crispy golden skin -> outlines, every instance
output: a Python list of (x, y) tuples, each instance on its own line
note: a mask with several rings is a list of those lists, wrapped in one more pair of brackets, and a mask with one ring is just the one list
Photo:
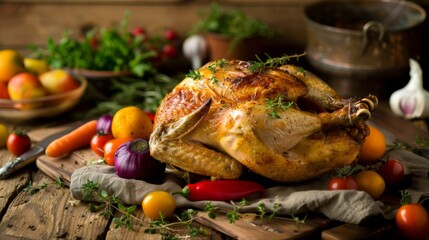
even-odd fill
[[(370, 95), (366, 98), (356, 100), (340, 98), (334, 90), (314, 75), (291, 65), (267, 69), (260, 72), (249, 71), (250, 63), (242, 61), (233, 60), (224, 62), (209, 62), (197, 71), (202, 75), (199, 79), (187, 77), (163, 100), (157, 112), (153, 131), (150, 138), (150, 149), (152, 156), (161, 161), (196, 174), (229, 179), (239, 178), (243, 170), (243, 166), (256, 173), (276, 181), (285, 182), (294, 182), (310, 179), (338, 167), (350, 164), (357, 158), (363, 140), (367, 134), (366, 122), (370, 117), (370, 112), (376, 108), (377, 97)], [(268, 107), (268, 100), (273, 101), (282, 97), (283, 102), (294, 103), (286, 109)], [(277, 116), (269, 115), (274, 111)]]

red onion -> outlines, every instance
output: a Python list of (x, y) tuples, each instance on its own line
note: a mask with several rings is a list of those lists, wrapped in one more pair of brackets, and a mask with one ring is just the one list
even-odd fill
[(111, 133), (111, 129), (113, 116), (109, 114), (105, 114), (101, 116), (100, 116), (97, 122), (97, 132), (101, 132), (107, 134), (107, 133)]
[(161, 179), (160, 178), (163, 174), (165, 170), (165, 166), (166, 165), (151, 157), (149, 151), (149, 145), (147, 141), (143, 138), (139, 138), (127, 142), (118, 147), (115, 154), (115, 171), (119, 177), (129, 179), (135, 179), (144, 180), (150, 182)]

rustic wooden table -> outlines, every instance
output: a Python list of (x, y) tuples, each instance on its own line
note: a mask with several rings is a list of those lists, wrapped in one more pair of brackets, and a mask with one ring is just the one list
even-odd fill
[[(116, 228), (111, 218), (105, 218), (98, 212), (93, 213), (88, 210), (88, 203), (73, 200), (67, 187), (59, 187), (55, 180), (49, 177), (32, 165), (21, 170), (9, 178), (0, 181), (0, 239), (120, 239), (162, 239), (161, 235), (144, 233), (149, 225), (143, 224), (132, 230), (125, 228)], [(332, 221), (316, 214), (309, 217), (305, 223), (298, 227), (293, 223), (287, 223), (272, 228), (287, 231), (290, 239), (385, 239), (386, 235), (390, 239), (399, 239), (392, 222), (374, 220), (361, 225), (344, 224), (339, 222)], [(429, 142), (426, 120), (410, 122), (393, 116), (384, 104), (373, 116), (373, 121), (397, 136), (398, 140), (409, 143), (414, 143), (417, 134)], [(210, 228), (204, 225), (194, 224), (204, 230), (205, 235), (195, 239), (227, 239), (240, 238), (239, 231), (257, 231), (253, 222), (241, 222), (234, 224), (219, 220), (219, 224), (215, 226), (209, 224)], [(28, 130), (43, 128), (54, 123), (44, 121), (23, 124), (9, 123), (10, 129), (18, 128)], [(14, 158), (4, 148), (0, 150), (0, 164), (4, 164)], [(32, 185), (40, 190), (34, 193), (23, 190)], [(238, 235), (230, 236), (220, 232), (228, 232), (236, 231)], [(137, 211), (136, 217), (142, 219), (143, 217), (142, 211)], [(186, 234), (188, 229), (184, 228), (182, 234)], [(254, 236), (260, 236), (258, 232)]]

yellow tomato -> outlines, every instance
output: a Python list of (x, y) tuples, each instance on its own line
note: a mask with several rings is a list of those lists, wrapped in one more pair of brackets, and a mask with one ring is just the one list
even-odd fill
[(364, 191), (368, 193), (373, 199), (377, 199), (380, 198), (383, 193), (385, 189), (385, 182), (381, 175), (373, 171), (362, 171), (355, 175), (354, 178), (358, 185), (358, 190)]
[(5, 49), (0, 51), (0, 82), (7, 82), (11, 78), (17, 74), (26, 71), (26, 70), (24, 66), (24, 62), (23, 58), (18, 51), (9, 49)]
[(133, 106), (129, 106), (120, 109), (115, 113), (112, 119), (112, 133), (115, 138), (123, 138), (127, 137), (136, 139), (137, 138), (141, 138), (148, 139), (152, 130), (153, 124), (151, 120), (144, 111), (137, 107)]
[(359, 158), (359, 163), (363, 165), (368, 165), (376, 163), (385, 153), (386, 149), (386, 140), (384, 135), (380, 130), (373, 126), (369, 126), (370, 133), (369, 134), (365, 139), (365, 140), (360, 151)]
[(168, 217), (172, 216), (174, 211), (176, 208), (176, 202), (174, 197), (170, 193), (163, 191), (155, 191), (150, 193), (143, 199), (142, 203), (142, 207), (145, 217), (156, 220), (161, 219), (161, 215), (164, 217)]
[(0, 124), (0, 147), (5, 147), (6, 145), (7, 139), (9, 135), (9, 132), (7, 128), (4, 124)]

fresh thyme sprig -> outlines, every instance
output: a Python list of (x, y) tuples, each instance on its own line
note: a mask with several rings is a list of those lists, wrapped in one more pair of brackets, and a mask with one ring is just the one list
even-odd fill
[(231, 224), (235, 223), (237, 220), (241, 219), (241, 215), (239, 214), (239, 210), (244, 206), (248, 204), (247, 200), (246, 199), (242, 199), (239, 203), (238, 205), (237, 205), (233, 203), (234, 206), (232, 210), (227, 212), (226, 215), (228, 217)]
[(202, 77), (201, 73), (199, 72), (201, 71), (195, 70), (190, 70), (188, 74), (186, 74), (186, 77), (188, 77), (194, 80), (200, 80)]
[(216, 72), (218, 68), (222, 68), (224, 67), (226, 63), (226, 59), (222, 59), (217, 61), (216, 61), (208, 66), (208, 68), (212, 73), (211, 82), (213, 83), (217, 83), (218, 81), (218, 80), (215, 75)]
[(82, 200), (88, 200), (91, 198), (96, 198), (100, 202), (99, 204), (93, 203), (88, 203), (88, 209), (92, 212), (96, 212), (101, 211), (99, 214), (107, 219), (114, 216), (114, 211), (118, 211), (122, 214), (118, 217), (114, 217), (112, 220), (116, 228), (123, 226), (128, 228), (129, 230), (133, 230), (132, 220), (142, 221), (136, 217), (135, 218), (136, 205), (128, 206), (123, 205), (119, 199), (114, 195), (109, 195), (107, 191), (103, 190), (98, 194), (98, 183), (94, 182), (90, 180), (87, 180), (87, 183), (83, 184), (82, 187), (84, 195)]
[(410, 145), (410, 144), (398, 142), (400, 141), (394, 139), (393, 144), (387, 146), (388, 148), (388, 150), (386, 151), (399, 150), (403, 150), (410, 151), (416, 154), (421, 156), (422, 154), (421, 149), (425, 148), (428, 144), (427, 143), (421, 136), (417, 135), (416, 134), (415, 142), (415, 146)]
[[(260, 223), (261, 224), (263, 223), (265, 215), (267, 214), (265, 206), (263, 203), (259, 203), (257, 207), (257, 212), (259, 213)], [(268, 219), (272, 219), (273, 218), (278, 214), (278, 210), (281, 208), (281, 204), (279, 203), (274, 203), (273, 207), (273, 211), (271, 213), (268, 217)]]
[(208, 201), (205, 206), (204, 211), (208, 213), (208, 215), (211, 219), (215, 219), (217, 217), (216, 212), (219, 209), (216, 207), (212, 206), (211, 202), (209, 201)]
[[(149, 225), (149, 227), (143, 232), (150, 234), (160, 234), (162, 237), (162, 239), (177, 239), (181, 238), (186, 239), (190, 237), (194, 237), (204, 234), (201, 230), (192, 225), (192, 224), (197, 216), (197, 211), (192, 209), (188, 209), (182, 212), (180, 216), (175, 214), (177, 221), (173, 222), (167, 222), (165, 218), (161, 214), (161, 218), (158, 220), (152, 220)], [(188, 230), (187, 236), (179, 236), (176, 234), (179, 230), (175, 229), (174, 226), (186, 226)]]
[(23, 191), (30, 194), (31, 195), (33, 195), (40, 191), (40, 190), (47, 189), (49, 185), (55, 185), (57, 189), (63, 188), (67, 187), (66, 186), (62, 178), (61, 177), (57, 177), (53, 183), (48, 183), (44, 182), (40, 185), (39, 186), (35, 186), (31, 180), (28, 185), (23, 189)]
[(258, 56), (256, 56), (257, 61), (253, 61), (252, 64), (249, 69), (252, 72), (260, 72), (267, 68), (273, 68), (281, 66), (287, 64), (290, 60), (292, 58), (296, 58), (298, 61), (300, 57), (302, 57), (306, 55), (305, 51), (304, 53), (291, 55), (284, 55), (280, 57), (273, 58), (267, 54), (265, 54), (267, 58), (267, 60), (263, 60)]
[(269, 116), (270, 116), (279, 120), (280, 116), (278, 113), (278, 111), (282, 110), (286, 110), (290, 108), (293, 104), (293, 102), (285, 102), (285, 97), (281, 95), (277, 95), (275, 99), (274, 100), (268, 99), (266, 99), (267, 104), (266, 109), (268, 112)]

